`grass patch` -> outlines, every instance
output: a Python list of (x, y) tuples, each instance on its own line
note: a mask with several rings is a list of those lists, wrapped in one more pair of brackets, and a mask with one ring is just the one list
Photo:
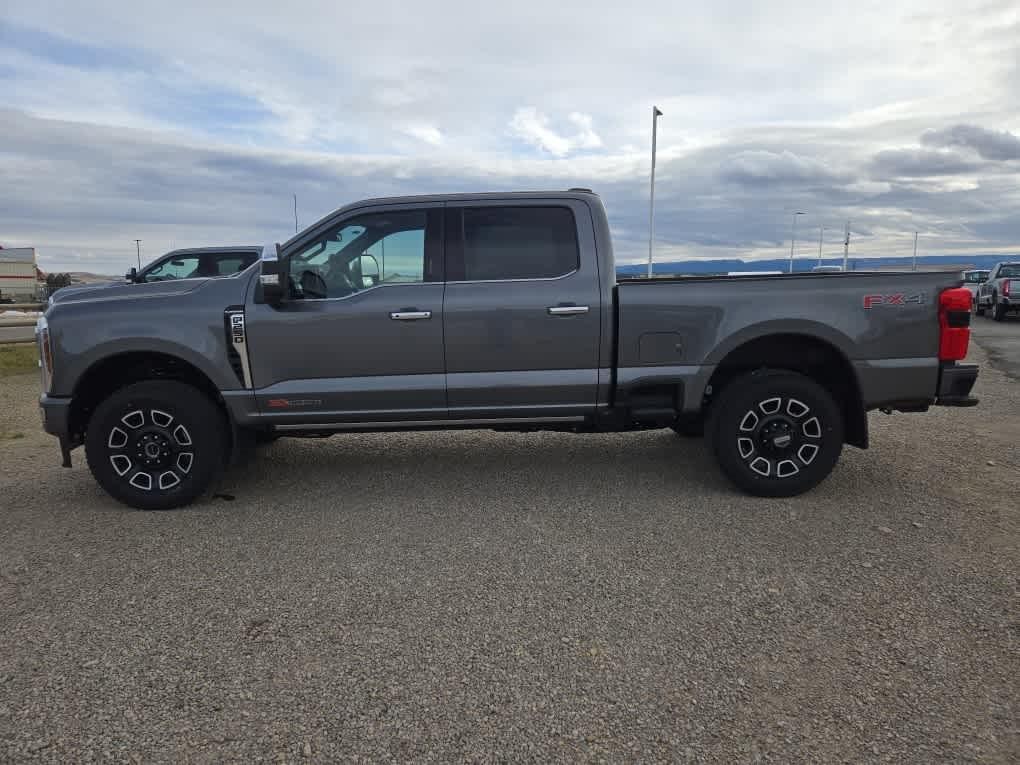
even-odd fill
[(24, 343), (26, 344), (0, 345), (0, 377), (18, 374), (22, 374), (38, 370), (38, 361), (37, 348), (34, 343)]

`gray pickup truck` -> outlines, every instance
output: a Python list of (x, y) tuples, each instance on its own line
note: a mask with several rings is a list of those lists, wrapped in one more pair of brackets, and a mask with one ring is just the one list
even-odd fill
[(984, 315), (986, 310), (990, 312), (994, 321), (1003, 321), (1009, 311), (1020, 311), (1020, 261), (1013, 262), (1001, 262), (995, 265), (978, 288), (975, 303), (975, 312), (979, 315)]
[(52, 305), (38, 323), (44, 428), (59, 438), (65, 467), (72, 449), (83, 444), (93, 476), (112, 496), (136, 508), (159, 509), (185, 505), (213, 486), (222, 468), (253, 444), (284, 436), (320, 437), (340, 432), (483, 428), (510, 431), (558, 430), (581, 434), (671, 427), (683, 436), (704, 433), (723, 471), (743, 491), (762, 496), (791, 496), (810, 489), (831, 473), (845, 442), (864, 449), (868, 443), (868, 410), (923, 412), (932, 404), (969, 406), (978, 368), (961, 363), (969, 341), (970, 299), (958, 273), (851, 273), (617, 281), (608, 221), (600, 197), (586, 189), (563, 192), (453, 195), (368, 200), (342, 208), (302, 232), (235, 277), (179, 279), (83, 293)]

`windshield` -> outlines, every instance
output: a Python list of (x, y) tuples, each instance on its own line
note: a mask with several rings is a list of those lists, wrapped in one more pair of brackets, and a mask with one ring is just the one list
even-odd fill
[(966, 273), (964, 278), (966, 283), (981, 283), (987, 280), (990, 272), (988, 271), (971, 271)]

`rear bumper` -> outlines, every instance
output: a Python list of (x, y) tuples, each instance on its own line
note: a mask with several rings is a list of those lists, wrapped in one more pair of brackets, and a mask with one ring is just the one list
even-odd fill
[(63, 467), (70, 467), (70, 450), (80, 444), (72, 443), (69, 425), (71, 398), (56, 398), (43, 395), (40, 399), (39, 404), (42, 418), (43, 428), (46, 432), (57, 437), (60, 444)]
[(976, 381), (978, 374), (978, 366), (974, 364), (960, 364), (951, 362), (941, 365), (936, 405), (966, 407), (977, 405), (980, 401), (976, 398), (969, 395)]

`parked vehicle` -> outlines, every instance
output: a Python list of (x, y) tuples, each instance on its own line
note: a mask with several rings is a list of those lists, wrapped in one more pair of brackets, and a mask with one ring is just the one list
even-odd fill
[[(125, 281), (130, 284), (148, 284), (170, 280), (235, 276), (245, 270), (259, 258), (262, 248), (257, 246), (235, 246), (179, 249), (169, 252), (149, 264), (140, 271), (133, 267), (125, 274)], [(114, 281), (60, 288), (50, 298), (50, 303), (81, 297), (81, 293), (100, 288), (123, 285), (123, 282)]]
[(1004, 262), (996, 264), (988, 275), (986, 280), (980, 285), (975, 312), (979, 315), (984, 315), (985, 311), (990, 311), (992, 318), (996, 321), (1002, 321), (1008, 312), (1020, 310), (1020, 261)]
[(586, 189), (564, 192), (426, 196), (368, 200), (338, 210), (281, 245), (237, 278), (176, 280), (110, 288), (95, 298), (55, 303), (39, 322), (44, 429), (58, 437), (66, 466), (71, 449), (83, 444), (94, 477), (112, 496), (134, 507), (152, 509), (183, 506), (211, 487), (225, 463), (255, 441), (282, 435), (320, 437), (340, 432), (472, 428), (518, 431), (555, 430), (580, 434), (671, 427), (684, 434), (702, 428), (723, 472), (744, 491), (763, 496), (791, 496), (809, 490), (831, 473), (845, 443), (868, 447), (868, 409), (924, 412), (931, 404), (969, 406), (978, 368), (962, 363), (969, 340), (970, 298), (957, 273), (869, 273), (677, 278), (617, 282), (607, 216), (599, 197)]
[(969, 270), (963, 271), (964, 286), (970, 291), (972, 298), (975, 311), (977, 308), (977, 299), (980, 287), (988, 278), (990, 271), (978, 269), (979, 270)]
[(819, 265), (814, 267), (810, 270), (815, 273), (843, 273), (843, 267), (838, 265)]

